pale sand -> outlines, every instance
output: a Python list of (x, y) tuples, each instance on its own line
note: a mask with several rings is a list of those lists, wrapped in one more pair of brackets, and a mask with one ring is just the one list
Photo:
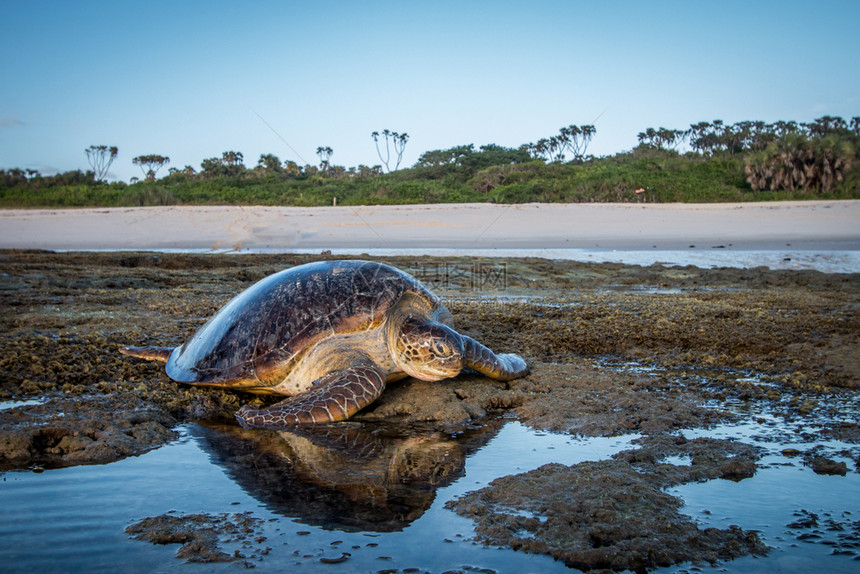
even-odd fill
[(315, 249), (454, 249), (473, 250), (502, 249), (671, 250), (722, 247), (738, 250), (790, 249), (795, 250), (860, 250), (860, 200), (724, 204), (521, 204), (517, 205), (461, 204), (300, 208), (296, 207), (174, 206), (170, 207), (28, 210), (0, 210), (0, 248), (30, 248), (54, 250), (113, 250), (142, 249), (287, 251)]

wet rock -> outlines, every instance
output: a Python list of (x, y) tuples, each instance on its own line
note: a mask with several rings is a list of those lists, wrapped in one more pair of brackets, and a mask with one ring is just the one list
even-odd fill
[(834, 555), (854, 556), (856, 561), (858, 554), (857, 550), (860, 539), (860, 520), (853, 520), (851, 511), (843, 511), (840, 516), (834, 516), (829, 513), (818, 514), (802, 509), (793, 513), (798, 519), (786, 525), (793, 533), (797, 539), (809, 543), (816, 543), (828, 546)]
[(731, 460), (720, 466), (720, 472), (719, 477), (725, 479), (735, 481), (739, 481), (744, 479), (753, 477), (756, 471), (756, 464), (747, 460)]
[(99, 464), (111, 462), (157, 447), (178, 436), (173, 429), (177, 421), (157, 405), (144, 403), (135, 398), (130, 403), (117, 397), (72, 398), (55, 396), (43, 404), (22, 406), (0, 412), (0, 470), (38, 466), (50, 468), (82, 464)]
[[(689, 482), (696, 482), (720, 478), (738, 481), (754, 475), (760, 454), (756, 447), (736, 441), (703, 437), (689, 440), (681, 435), (664, 435), (647, 436), (634, 441), (640, 448), (619, 452), (614, 458), (626, 461), (638, 470), (647, 474), (663, 488)], [(689, 460), (691, 464), (673, 464), (665, 461), (671, 457), (678, 457), (683, 460)]]
[[(621, 452), (608, 461), (582, 463), (568, 467), (560, 464), (549, 464), (530, 472), (498, 479), (485, 488), (448, 502), (446, 506), (475, 521), (478, 538), (484, 543), (550, 555), (578, 569), (643, 570), (691, 561), (713, 563), (746, 554), (764, 554), (767, 550), (756, 534), (732, 526), (726, 529), (707, 528), (703, 530), (678, 510), (684, 503), (663, 491), (667, 487), (687, 482), (723, 478), (738, 479), (753, 475), (758, 454), (754, 447), (733, 441), (701, 438), (689, 441), (680, 435), (661, 435), (639, 439), (640, 448)], [(666, 456), (689, 456), (691, 465), (676, 465), (664, 462)]]
[(840, 421), (826, 426), (822, 431), (822, 435), (829, 438), (850, 443), (860, 444), (860, 423)]
[(844, 476), (847, 474), (848, 468), (845, 462), (838, 462), (823, 456), (816, 456), (810, 460), (809, 465), (816, 474), (825, 475), (837, 475)]
[(616, 460), (582, 463), (569, 467), (558, 464), (549, 464), (528, 473), (496, 479), (487, 487), (448, 503), (456, 512), (475, 520), (478, 539), (486, 544), (508, 546), (517, 550), (550, 555), (572, 567), (584, 570), (602, 569), (642, 571), (686, 562), (713, 563), (746, 554), (764, 554), (767, 550), (756, 534), (734, 527), (701, 529), (691, 520), (679, 512), (682, 501), (665, 493), (659, 486), (664, 481), (634, 468), (628, 461)]
[[(677, 512), (684, 502), (664, 492), (667, 487), (688, 482), (724, 478), (739, 480), (753, 475), (759, 454), (756, 448), (739, 442), (705, 438), (689, 440), (679, 435), (660, 435), (638, 439), (639, 448), (618, 453), (611, 461), (588, 462), (570, 466), (550, 464), (528, 473), (496, 479), (487, 487), (447, 503), (457, 513), (474, 519), (479, 539), (485, 543), (550, 555), (578, 569), (644, 570), (688, 561), (713, 563), (747, 554), (764, 554), (767, 549), (756, 534), (734, 527), (701, 529), (687, 517)], [(668, 464), (664, 459), (678, 456), (689, 457), (690, 465)]]
[(238, 548), (231, 555), (220, 549), (229, 536), (229, 542), (242, 544), (259, 537), (263, 520), (253, 517), (250, 513), (232, 514), (222, 514), (218, 515), (202, 514), (176, 515), (164, 514), (159, 516), (146, 518), (127, 527), (124, 531), (135, 539), (148, 541), (154, 544), (182, 544), (176, 556), (190, 562), (231, 562), (243, 556)]
[(396, 421), (410, 423), (415, 422), (440, 421), (452, 426), (463, 426), (472, 420), (472, 416), (462, 401), (458, 398), (450, 382), (435, 383), (413, 380), (407, 380), (388, 388), (379, 401), (354, 419), (368, 421)]
[(635, 432), (658, 433), (681, 428), (709, 426), (723, 420), (731, 419), (730, 415), (701, 407), (702, 398), (692, 391), (684, 395), (657, 386), (652, 378), (630, 373), (613, 372), (581, 364), (550, 364), (538, 362), (533, 365), (533, 372), (527, 378), (510, 382), (511, 390), (519, 393), (519, 405), (516, 409), (517, 416), (530, 426), (585, 436), (608, 436)]
[(792, 522), (786, 525), (789, 529), (803, 529), (817, 527), (819, 517), (817, 514), (809, 512), (804, 509), (794, 514), (799, 517), (798, 520)]

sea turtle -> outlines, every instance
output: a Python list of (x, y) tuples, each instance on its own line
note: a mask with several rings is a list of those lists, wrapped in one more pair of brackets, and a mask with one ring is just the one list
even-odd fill
[(254, 393), (284, 395), (290, 397), (268, 408), (255, 409), (245, 405), (235, 415), (247, 427), (283, 428), (303, 424), (345, 420), (378, 398), (388, 382), (409, 376), (430, 382), (456, 376), (466, 367), (498, 380), (509, 380), (529, 373), (524, 359), (514, 354), (497, 354), (471, 338), (458, 333), (452, 328), (453, 318), (437, 296), (409, 274), (388, 265), (367, 261), (320, 261), (286, 269), (262, 279), (229, 301), (181, 347), (123, 347), (121, 353), (146, 359), (166, 361), (167, 376), (182, 383), (230, 388)]

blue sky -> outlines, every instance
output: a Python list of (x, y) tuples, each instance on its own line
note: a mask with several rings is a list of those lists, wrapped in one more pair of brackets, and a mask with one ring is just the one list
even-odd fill
[(253, 167), (262, 152), (303, 163), (318, 163), (317, 146), (332, 147), (332, 163), (349, 166), (380, 164), (369, 133), (386, 129), (410, 134), (403, 164), (411, 166), (424, 151), (471, 143), (516, 146), (553, 135), (564, 125), (594, 124), (598, 130), (588, 151), (600, 156), (634, 148), (637, 134), (650, 126), (685, 129), (697, 121), (787, 120), (810, 121), (823, 115), (860, 116), (860, 4), (857, 0), (805, 2), (783, 1), (500, 1), (205, 2), (4, 1), (0, 9), (3, 32), (0, 36), (0, 168), (22, 167), (49, 173), (89, 167), (83, 150), (90, 145), (116, 145), (120, 154), (111, 168), (111, 180), (142, 175), (131, 159), (144, 154), (168, 155), (171, 167), (200, 166), (201, 160), (232, 150), (243, 152), (246, 166)]

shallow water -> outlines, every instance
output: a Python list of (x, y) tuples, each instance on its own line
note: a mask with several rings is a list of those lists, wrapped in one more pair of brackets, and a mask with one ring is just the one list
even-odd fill
[[(415, 568), (432, 572), (470, 568), (506, 572), (571, 572), (550, 558), (473, 544), (472, 522), (443, 507), (446, 501), (485, 486), (496, 477), (531, 470), (552, 461), (570, 465), (589, 460), (601, 460), (632, 446), (635, 436), (584, 439), (532, 430), (511, 419), (499, 419), (455, 435), (400, 431), (356, 425), (326, 437), (242, 430), (234, 425), (185, 425), (180, 439), (155, 451), (107, 465), (84, 466), (35, 472), (8, 472), (0, 478), (0, 558), (4, 572), (80, 571), (167, 572), (234, 571), (240, 564), (186, 564), (175, 556), (178, 544), (160, 546), (132, 539), (123, 530), (143, 517), (170, 514), (249, 512), (262, 521), (250, 545), (227, 541), (221, 549), (230, 554), (237, 550), (262, 571), (320, 571), (344, 572)], [(814, 566), (830, 572), (856, 572), (860, 555), (857, 523), (860, 519), (860, 476), (849, 457), (832, 456), (849, 464), (847, 476), (819, 476), (797, 458), (788, 458), (780, 452), (785, 448), (811, 449), (808, 436), (818, 428), (810, 422), (786, 420), (766, 412), (756, 412), (752, 421), (705, 430), (685, 431), (687, 438), (702, 436), (736, 439), (762, 447), (766, 451), (755, 477), (738, 482), (719, 480), (681, 485), (668, 491), (687, 502), (683, 510), (703, 527), (735, 525), (757, 531), (773, 550), (767, 558), (748, 557), (713, 567), (696, 566), (698, 572), (808, 571)], [(424, 476), (420, 461), (398, 479), (373, 483), (398, 455), (435, 452), (432, 468), (447, 471)], [(849, 451), (857, 453), (857, 445), (820, 440), (827, 454)], [(806, 513), (816, 513), (820, 528), (788, 528)], [(320, 564), (320, 559), (340, 558), (344, 552), (351, 554), (342, 564)], [(376, 499), (370, 507), (363, 486), (373, 487)], [(343, 452), (353, 462), (341, 469), (337, 465)], [(666, 462), (682, 465), (690, 461), (678, 456)], [(690, 572), (690, 564), (663, 571)], [(338, 451), (345, 438), (349, 449)]]
[[(686, 484), (667, 490), (670, 494), (681, 497), (685, 502), (684, 512), (694, 518), (701, 528), (713, 527), (724, 528), (732, 524), (759, 532), (771, 551), (767, 557), (742, 557), (722, 566), (698, 568), (696, 572), (720, 572), (755, 573), (763, 571), (774, 572), (813, 572), (856, 573), (860, 567), (860, 477), (851, 458), (837, 455), (832, 456), (833, 460), (846, 462), (849, 470), (845, 476), (817, 474), (798, 459), (787, 457), (780, 452), (786, 448), (809, 448), (809, 443), (766, 440), (768, 433), (790, 431), (799, 434), (802, 429), (796, 426), (792, 430), (774, 423), (763, 429), (761, 424), (747, 423), (721, 427), (712, 431), (693, 431), (682, 433), (688, 438), (707, 436), (734, 439), (762, 447), (766, 453), (759, 462), (759, 469), (752, 479), (735, 482), (723, 480)], [(849, 450), (858, 446), (838, 441), (815, 442), (832, 451)], [(797, 523), (811, 514), (817, 517), (817, 526), (802, 527)], [(687, 572), (689, 568), (674, 568), (670, 572)]]
[[(141, 518), (174, 511), (179, 514), (251, 512), (264, 521), (261, 535), (267, 539), (253, 547), (272, 549), (264, 558), (259, 552), (249, 560), (265, 571), (319, 571), (321, 558), (335, 558), (348, 551), (352, 556), (342, 565), (324, 565), (333, 571), (350, 572), (412, 567), (436, 572), (469, 566), (499, 571), (536, 572), (567, 572), (567, 568), (549, 558), (473, 545), (471, 522), (442, 507), (447, 500), (484, 485), (501, 474), (530, 470), (551, 461), (568, 464), (605, 457), (629, 447), (632, 436), (587, 440), (530, 430), (513, 420), (500, 426), (488, 442), (466, 458), (463, 477), (431, 493), (428, 505), (415, 520), (389, 532), (331, 523), (322, 525), (302, 514), (301, 501), (291, 500), (288, 492), (279, 501), (249, 485), (242, 486), (230, 477), (233, 469), (217, 464), (226, 458), (220, 447), (235, 448), (230, 442), (216, 445), (219, 430), (198, 425), (183, 426), (181, 440), (146, 454), (107, 465), (85, 466), (39, 472), (7, 472), (0, 483), (0, 557), (4, 572), (82, 571), (93, 572), (136, 572), (201, 572), (199, 565), (185, 564), (174, 556), (179, 545), (158, 546), (128, 538), (123, 529)], [(231, 571), (237, 564), (207, 564), (205, 571)], [(329, 496), (323, 488), (318, 489), (316, 502)], [(301, 498), (314, 500), (312, 487)], [(228, 553), (242, 546), (225, 544)], [(249, 557), (255, 552), (242, 550)]]
[(0, 411), (7, 410), (21, 406), (42, 404), (45, 401), (41, 399), (31, 399), (27, 400), (0, 401)]

